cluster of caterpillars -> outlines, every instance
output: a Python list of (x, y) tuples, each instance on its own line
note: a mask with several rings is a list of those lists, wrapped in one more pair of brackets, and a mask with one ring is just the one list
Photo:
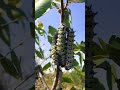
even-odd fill
[(71, 69), (72, 67), (73, 69), (74, 63), (74, 33), (73, 29), (66, 27), (64, 26), (66, 25), (61, 25), (57, 32), (55, 34), (53, 40), (53, 45), (51, 51), (51, 57), (54, 61), (55, 64), (65, 68), (67, 70)]
[(85, 81), (86, 83), (85, 84), (86, 90), (93, 90), (91, 89), (95, 86), (94, 77), (93, 78), (94, 73), (93, 68), (94, 64), (92, 60), (92, 58), (93, 54), (94, 54), (92, 50), (93, 46), (93, 39), (96, 34), (94, 32), (94, 28), (97, 23), (94, 21), (94, 18), (97, 13), (95, 13), (91, 10), (91, 6), (86, 6), (86, 16), (85, 14), (86, 21), (85, 22), (86, 26), (85, 24), (86, 31), (85, 29), (86, 37), (86, 48), (85, 52), (86, 56), (85, 63), (85, 72), (86, 70), (85, 74), (86, 78), (85, 76), (86, 80)]

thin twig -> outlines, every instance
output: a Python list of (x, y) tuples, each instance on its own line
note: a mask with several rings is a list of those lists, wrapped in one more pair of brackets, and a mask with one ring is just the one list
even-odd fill
[(61, 25), (63, 23), (64, 19), (64, 4), (63, 0), (61, 0)]

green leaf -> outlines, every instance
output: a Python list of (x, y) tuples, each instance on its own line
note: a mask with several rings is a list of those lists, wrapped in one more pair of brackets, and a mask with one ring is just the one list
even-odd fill
[(109, 40), (109, 44), (113, 46), (112, 47), (119, 49), (120, 49), (119, 45), (120, 47), (120, 38), (114, 35), (112, 35)]
[(74, 49), (79, 49), (78, 45), (76, 44), (74, 44)]
[(44, 52), (41, 47), (40, 49), (39, 47), (39, 50), (44, 60)]
[(35, 50), (36, 55), (40, 58), (43, 59), (45, 58), (41, 55), (44, 55), (41, 53), (44, 53), (37, 50)]
[(112, 46), (113, 45), (107, 44), (108, 50), (110, 56), (120, 56), (120, 49)]
[(82, 61), (83, 60), (85, 60), (85, 55), (81, 50), (80, 52)]
[(48, 63), (43, 67), (43, 71), (49, 69), (47, 68), (51, 67), (51, 63), (50, 62)]
[(109, 55), (97, 55), (92, 57), (93, 61), (97, 61), (96, 60), (107, 58), (105, 59), (109, 58)]
[[(5, 57), (3, 55), (1, 60), (0, 58), (0, 62), (6, 72), (17, 79), (19, 79), (18, 71), (15, 69), (17, 68), (13, 66), (15, 65), (11, 62), (13, 61), (11, 61)], [(1, 56), (1, 55), (0, 54), (0, 56)], [(4, 58), (3, 59), (3, 57), (4, 57)]]
[(53, 28), (55, 27), (49, 26), (49, 32), (47, 32), (53, 36), (57, 31), (57, 29)]
[(15, 52), (12, 50), (11, 52), (11, 56), (12, 62), (14, 65), (21, 79), (22, 77), (22, 72), (20, 62)]
[(39, 37), (36, 33), (35, 31), (35, 42), (38, 46), (39, 44)]
[(80, 65), (79, 64), (75, 58), (73, 62), (74, 64), (74, 66)]
[(83, 59), (80, 53), (79, 60), (82, 67), (82, 63)]
[(109, 65), (110, 64), (106, 61), (105, 61), (99, 65), (96, 66), (96, 68), (101, 68), (105, 70), (107, 70), (107, 69)]
[(52, 43), (52, 39), (54, 38), (48, 35), (48, 41), (51, 45)]
[(107, 60), (107, 58), (101, 58), (103, 59), (98, 59), (93, 61), (97, 66), (101, 64)]
[(71, 10), (70, 9), (66, 9), (64, 15), (64, 24), (68, 27), (70, 27), (72, 22)]
[(112, 87), (116, 82), (117, 75), (116, 70), (114, 62), (111, 66), (112, 78)]
[(107, 53), (108, 51), (107, 47), (107, 43), (104, 41), (99, 37), (98, 39), (100, 44), (101, 44), (102, 48), (104, 51), (105, 52)]
[(105, 54), (104, 50), (99, 46), (101, 45), (99, 45), (95, 42), (93, 42), (93, 46), (92, 49), (95, 55), (104, 55)]
[(85, 64), (82, 69), (82, 72), (85, 72)]
[(115, 65), (114, 62), (111, 66), (111, 71), (115, 77), (116, 78), (117, 78), (116, 67), (115, 69)]
[(116, 82), (115, 78), (112, 74), (112, 85), (113, 87)]
[(71, 78), (66, 77), (62, 77), (62, 82), (69, 83), (73, 83), (73, 80), (72, 82)]
[(81, 41), (80, 45), (83, 47), (85, 47), (85, 42)]
[(79, 44), (77, 41), (75, 45), (74, 43), (74, 53), (76, 54), (81, 51), (84, 53), (85, 53), (85, 44), (86, 43), (82, 42)]
[(0, 17), (0, 25), (4, 25), (3, 26), (0, 26), (0, 37), (4, 42), (6, 44), (9, 46), (10, 46), (10, 35), (9, 26), (7, 25), (5, 25), (7, 23), (4, 18)]
[(112, 55), (114, 56), (111, 55), (110, 57), (116, 64), (120, 66), (120, 56), (118, 56)]
[(106, 78), (107, 76), (107, 81), (109, 89), (110, 90), (112, 90), (112, 76), (111, 71), (111, 67), (110, 65), (108, 69), (107, 67), (107, 74)]
[(80, 54), (80, 49), (74, 49), (74, 52), (77, 56), (79, 52)]
[(35, 19), (36, 19), (43, 15), (51, 6), (52, 0), (40, 0), (36, 2), (35, 3)]

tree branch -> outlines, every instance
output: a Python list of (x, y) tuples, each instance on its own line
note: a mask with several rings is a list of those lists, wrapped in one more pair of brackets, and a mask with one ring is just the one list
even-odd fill
[(61, 90), (62, 88), (62, 78), (63, 72), (61, 72), (59, 77), (59, 81), (58, 90)]
[(57, 65), (56, 77), (55, 78), (53, 83), (52, 88), (51, 90), (56, 90), (57, 84), (58, 86), (58, 81), (61, 79), (62, 75), (61, 76), (62, 71), (61, 71), (59, 66)]
[(61, 0), (61, 25), (63, 23), (64, 19), (64, 4), (63, 0)]
[(41, 66), (39, 67), (40, 66), (36, 67), (36, 68), (38, 75), (38, 79), (39, 77), (41, 81), (45, 88), (45, 90), (50, 90), (47, 84), (43, 75), (44, 75), (43, 70), (42, 72), (42, 67)]

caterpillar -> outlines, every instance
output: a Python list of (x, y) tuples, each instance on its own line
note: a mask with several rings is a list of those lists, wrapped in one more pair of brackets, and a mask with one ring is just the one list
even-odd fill
[(74, 33), (73, 29), (69, 28), (67, 28), (66, 32), (67, 30), (67, 43), (66, 56), (66, 64), (65, 69), (67, 70), (71, 69), (74, 65)]
[(57, 65), (59, 65), (59, 61), (58, 63), (59, 59), (58, 61), (58, 56), (56, 48), (57, 40), (58, 36), (58, 32), (56, 32), (53, 37), (52, 43), (51, 54), (51, 58), (55, 61), (53, 62)]
[(97, 23), (95, 22), (94, 18), (97, 13), (95, 13), (91, 10), (91, 6), (86, 6), (86, 10), (85, 14), (86, 12), (85, 19), (86, 17), (85, 21), (86, 19), (85, 23), (86, 23), (85, 27), (86, 31), (85, 29), (86, 37), (86, 47), (87, 49), (85, 51), (86, 56), (85, 61), (85, 68), (86, 74), (85, 72), (86, 78), (86, 82), (85, 80), (86, 84), (85, 82), (85, 87), (89, 89), (92, 89), (94, 87), (89, 83), (94, 83), (94, 79), (93, 75), (94, 71), (93, 70), (93, 66), (94, 64), (92, 60), (93, 50), (92, 51), (93, 45), (93, 39), (96, 34), (94, 32), (94, 28)]
[(59, 29), (58, 27), (58, 30), (56, 34), (55, 36), (54, 34), (53, 43), (53, 44), (51, 52), (51, 56), (54, 61), (55, 64), (60, 66), (63, 67), (65, 66), (65, 58), (66, 60), (65, 55), (65, 51), (66, 37), (66, 33), (65, 26), (63, 25), (61, 25)]
[(66, 54), (65, 56), (66, 52), (65, 54), (66, 49), (65, 51), (66, 46), (65, 48), (66, 40), (66, 30), (64, 25), (61, 25), (59, 29), (58, 28), (58, 32), (57, 45), (56, 43), (57, 47), (56, 45), (57, 52), (59, 55), (61, 60), (59, 60), (60, 62), (60, 66), (63, 67), (65, 66)]
[(73, 53), (74, 47), (74, 33), (73, 29), (66, 27), (63, 25), (61, 25), (60, 28), (59, 27), (56, 35), (54, 35), (54, 37), (53, 44), (51, 52), (51, 56), (54, 61), (55, 64), (65, 68), (67, 70), (71, 69), (74, 65), (74, 51)]

